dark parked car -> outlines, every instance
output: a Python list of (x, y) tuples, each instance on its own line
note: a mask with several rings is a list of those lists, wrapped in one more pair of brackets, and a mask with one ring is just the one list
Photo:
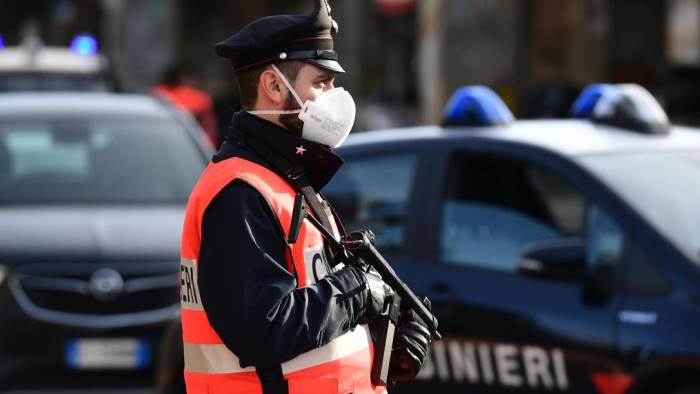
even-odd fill
[(186, 199), (211, 153), (196, 122), (156, 99), (145, 96), (90, 93), (11, 93), (0, 95), (0, 390), (47, 388), (153, 387), (164, 328), (179, 317), (179, 240)]
[(392, 393), (539, 392), (604, 393), (699, 393), (700, 385), (700, 132), (696, 129), (669, 126), (659, 105), (634, 87), (607, 87), (579, 100), (575, 114), (589, 119), (514, 121), (502, 113), (505, 106), (492, 103), (477, 91), (456, 98), (447, 111), (446, 127), (422, 127), (361, 133), (350, 137), (340, 152), (347, 162), (324, 191), (349, 228), (370, 228), (376, 233), (378, 246), (404, 280), (418, 293), (430, 297), (444, 338), (433, 344), (429, 361), (416, 382), (399, 384)]

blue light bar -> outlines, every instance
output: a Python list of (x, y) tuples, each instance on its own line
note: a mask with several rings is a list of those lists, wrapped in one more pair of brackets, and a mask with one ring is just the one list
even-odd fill
[(448, 102), (443, 112), (443, 126), (490, 126), (507, 124), (511, 123), (514, 119), (513, 115), (505, 104), (493, 90), (484, 86), (467, 86), (459, 89), (454, 93)]
[(613, 85), (609, 84), (591, 84), (582, 91), (572, 106), (570, 113), (572, 117), (579, 118), (590, 118), (596, 105), (602, 96), (611, 94), (617, 88)]
[(85, 34), (78, 34), (72, 41), (70, 46), (70, 50), (75, 53), (79, 55), (87, 56), (94, 55), (96, 52), (97, 54), (98, 46), (97, 40), (93, 36)]
[(640, 85), (632, 84), (595, 84), (587, 87), (579, 96), (572, 107), (571, 112), (572, 117), (589, 119), (597, 123), (646, 134), (669, 134), (671, 126), (669, 119), (661, 106), (651, 93)]

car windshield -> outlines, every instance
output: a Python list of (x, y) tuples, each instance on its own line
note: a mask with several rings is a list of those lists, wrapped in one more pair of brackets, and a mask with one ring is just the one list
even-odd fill
[(648, 220), (683, 252), (695, 262), (700, 264), (700, 199), (700, 151), (686, 151), (682, 152), (654, 152), (593, 156), (582, 158), (583, 164), (596, 174)]
[(0, 119), (0, 204), (129, 203), (184, 203), (205, 164), (205, 158), (185, 129), (175, 121), (164, 118), (102, 118), (96, 117), (87, 119)]

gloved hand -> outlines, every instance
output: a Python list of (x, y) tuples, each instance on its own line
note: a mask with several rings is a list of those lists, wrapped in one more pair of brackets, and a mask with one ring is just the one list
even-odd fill
[[(427, 356), (429, 346), (431, 342), (431, 335), (427, 325), (413, 310), (409, 310), (400, 316), (399, 324), (395, 336), (389, 371), (389, 380), (396, 381), (414, 380), (424, 364)], [(423, 301), (430, 310), (430, 302), (427, 298)]]
[(369, 296), (365, 310), (359, 321), (359, 324), (370, 324), (376, 317), (380, 315), (384, 307), (386, 298), (393, 292), (389, 286), (385, 283), (376, 271), (370, 270), (369, 271), (361, 270), (365, 276), (367, 286), (369, 290)]

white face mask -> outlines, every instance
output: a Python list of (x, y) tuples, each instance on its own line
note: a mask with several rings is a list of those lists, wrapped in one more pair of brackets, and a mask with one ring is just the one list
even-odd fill
[(298, 113), (299, 119), (303, 121), (302, 138), (311, 141), (337, 148), (343, 143), (349, 134), (354, 123), (356, 112), (355, 102), (349, 92), (341, 87), (331, 89), (320, 94), (314, 101), (308, 100), (302, 103), (300, 98), (289, 82), (276, 66), (272, 64), (272, 67), (282, 80), (299, 104), (302, 109), (282, 111), (272, 110), (248, 111), (252, 114), (283, 114)]

